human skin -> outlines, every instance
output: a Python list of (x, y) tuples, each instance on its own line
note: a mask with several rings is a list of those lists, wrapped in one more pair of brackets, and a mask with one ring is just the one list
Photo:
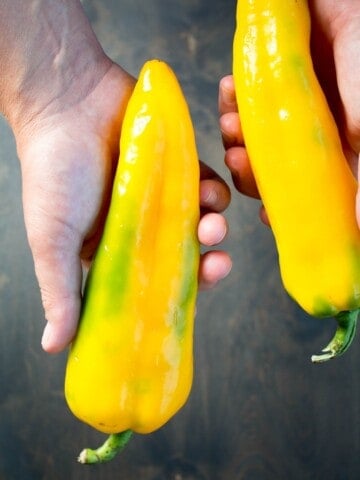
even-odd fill
[[(309, 2), (312, 22), (312, 33), (311, 44), (314, 67), (327, 98), (336, 120), (343, 143), (344, 152), (355, 176), (358, 176), (358, 169), (360, 145), (360, 3), (356, 0), (314, 0)], [(241, 113), (237, 109), (233, 78), (230, 74), (221, 79), (219, 87), (219, 121), (225, 152), (225, 162), (231, 173), (235, 188), (244, 195), (255, 198), (260, 198), (245, 146), (241, 128)], [(358, 222), (360, 226), (360, 196), (358, 192), (356, 204), (356, 213)], [(266, 213), (261, 206), (260, 218), (268, 225)]]
[[(14, 133), (21, 169), (24, 216), (26, 229), (47, 322), (42, 339), (43, 349), (54, 354), (64, 349), (71, 341), (76, 331), (80, 311), (83, 270), (89, 266), (100, 237), (109, 202), (114, 172), (119, 153), (118, 143), (123, 115), (135, 81), (128, 73), (105, 55), (85, 15), (79, 0), (2, 0), (0, 20), (0, 56), (2, 68), (0, 79), (0, 110), (7, 119)], [(200, 242), (209, 247), (218, 245), (228, 232), (224, 216), (220, 214), (230, 203), (229, 187), (207, 165), (201, 164), (200, 203), (202, 213), (198, 233)], [(212, 249), (201, 257), (199, 273), (200, 288), (210, 289), (231, 270), (231, 258), (222, 250)]]

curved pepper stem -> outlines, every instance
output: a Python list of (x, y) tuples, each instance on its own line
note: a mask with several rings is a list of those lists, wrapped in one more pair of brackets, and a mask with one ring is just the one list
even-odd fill
[(107, 462), (113, 459), (127, 444), (132, 434), (132, 430), (127, 430), (120, 433), (115, 434), (111, 434), (103, 444), (98, 448), (94, 450), (87, 448), (82, 451), (78, 457), (78, 461), (83, 464), (94, 464)]
[(351, 344), (356, 332), (357, 321), (360, 309), (357, 310), (340, 312), (335, 318), (336, 318), (338, 325), (334, 336), (330, 343), (321, 351), (324, 353), (317, 355), (313, 355), (311, 358), (312, 362), (319, 363), (332, 359), (344, 353), (348, 349)]

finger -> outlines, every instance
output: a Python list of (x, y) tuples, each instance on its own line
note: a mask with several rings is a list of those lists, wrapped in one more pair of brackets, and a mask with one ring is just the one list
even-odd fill
[(200, 180), (209, 179), (214, 179), (219, 180), (225, 183), (224, 181), (218, 174), (215, 170), (208, 165), (202, 161), (200, 161)]
[(229, 205), (231, 199), (231, 195), (230, 190), (228, 186), (225, 182), (220, 179), (205, 179), (200, 181), (200, 207), (205, 211), (221, 212), (225, 210)]
[(208, 213), (202, 217), (199, 223), (198, 228), (198, 236), (199, 240), (203, 245), (208, 246), (212, 246), (221, 243), (226, 236), (228, 231), (228, 226), (226, 220), (222, 215), (215, 213)]
[(40, 289), (42, 302), (47, 323), (42, 338), (42, 345), (45, 351), (53, 354), (61, 351), (68, 346), (75, 334), (80, 311), (82, 270), (78, 252), (79, 248), (79, 243), (74, 232), (60, 223), (58, 224), (50, 219), (42, 218), (41, 220), (27, 216), (27, 230), (29, 242), (33, 257), (35, 270)]
[(234, 83), (232, 75), (227, 75), (220, 80), (219, 84), (218, 107), (220, 115), (231, 112), (237, 112), (237, 106), (235, 90)]
[(252, 198), (260, 198), (260, 197), (256, 183), (250, 163), (247, 153), (244, 147), (232, 147), (225, 152), (225, 162), (231, 173), (234, 184), (238, 191)]
[(224, 211), (229, 205), (231, 198), (231, 194), (230, 189), (226, 182), (210, 167), (200, 160), (200, 205), (203, 210), (219, 212)]
[(230, 257), (226, 252), (222, 251), (211, 251), (202, 255), (200, 262), (199, 273), (199, 290), (208, 290), (212, 288), (221, 280), (228, 276), (231, 270), (232, 266), (232, 261)]
[(81, 266), (78, 258), (68, 252), (54, 251), (49, 250), (48, 252), (35, 253), (34, 257), (35, 269), (40, 288), (43, 305), (47, 322), (42, 339), (42, 348), (49, 353), (56, 353), (61, 351), (69, 345), (75, 334), (80, 313), (81, 295), (80, 289), (81, 281)]
[(223, 143), (225, 150), (233, 146), (242, 145), (244, 144), (243, 134), (242, 133), (239, 115), (235, 112), (229, 112), (222, 115), (219, 119), (219, 125)]
[(259, 216), (262, 222), (266, 225), (270, 227), (270, 222), (266, 211), (264, 206), (263, 205), (260, 207)]

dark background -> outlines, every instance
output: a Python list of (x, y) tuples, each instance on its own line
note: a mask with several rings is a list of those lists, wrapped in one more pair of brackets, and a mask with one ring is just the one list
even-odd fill
[[(213, 291), (200, 294), (195, 334), (196, 372), (191, 396), (183, 410), (158, 432), (147, 436), (134, 436), (126, 450), (110, 464), (87, 468), (76, 463), (76, 455), (85, 445), (97, 446), (106, 437), (77, 421), (68, 411), (63, 394), (63, 380), (66, 353), (51, 357), (41, 351), (40, 342), (44, 319), (22, 218), (20, 173), (12, 134), (5, 122), (0, 118), (0, 256), (0, 480), (115, 480), (183, 480), (187, 479), (262, 480), (353, 480), (360, 478), (359, 337), (346, 355), (330, 363), (316, 366), (310, 363), (310, 356), (324, 346), (333, 334), (335, 326), (332, 320), (322, 321), (309, 318), (285, 294), (280, 282), (276, 254), (270, 230), (258, 221), (258, 203), (233, 192), (233, 202), (226, 214), (232, 230), (225, 245), (235, 261), (232, 274)], [(135, 75), (147, 58), (158, 57), (169, 62), (176, 72), (188, 99), (193, 116), (201, 158), (214, 167), (231, 183), (230, 177), (223, 164), (223, 152), (217, 124), (217, 94), (219, 78), (231, 70), (231, 56), (235, 0), (208, 1), (204, 0), (85, 0), (84, 5), (106, 53)]]

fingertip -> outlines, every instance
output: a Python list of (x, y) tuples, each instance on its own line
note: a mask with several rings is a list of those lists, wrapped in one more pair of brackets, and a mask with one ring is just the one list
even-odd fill
[(243, 144), (243, 138), (242, 134), (239, 114), (236, 112), (227, 112), (220, 116), (219, 121), (219, 126), (222, 137), (222, 139), (225, 149), (227, 149), (233, 146), (239, 145)]
[(235, 90), (234, 79), (232, 74), (227, 74), (222, 77), (219, 82), (219, 90), (220, 92), (224, 92), (231, 95), (231, 99), (235, 97)]
[(237, 146), (230, 148), (226, 151), (224, 160), (226, 165), (229, 169), (233, 179), (234, 184), (237, 190), (247, 196), (258, 199), (260, 197), (247, 153), (244, 147)]
[(211, 251), (204, 254), (201, 259), (200, 264), (200, 279), (199, 286), (200, 290), (209, 290), (215, 287), (220, 281), (228, 276), (232, 268), (232, 261), (230, 256), (227, 252), (221, 251)]
[(200, 185), (200, 203), (201, 207), (216, 212), (222, 212), (229, 206), (231, 198), (231, 194), (229, 186), (222, 180), (218, 178), (211, 179), (205, 179), (201, 180)]
[(45, 314), (47, 319), (47, 323), (44, 329), (41, 341), (41, 344), (44, 351), (52, 354), (59, 353), (68, 347), (75, 336), (78, 320), (80, 308), (80, 300), (74, 298), (72, 301), (68, 299), (64, 301), (63, 308), (48, 310)]
[(263, 224), (269, 227), (270, 227), (270, 222), (266, 211), (264, 206), (262, 205), (261, 205), (259, 213), (260, 220), (261, 220)]
[(47, 323), (44, 329), (43, 334), (41, 341), (41, 344), (43, 349), (46, 353), (53, 354), (61, 352), (63, 350), (64, 346), (57, 341), (53, 331), (52, 325), (49, 323)]
[(224, 216), (220, 214), (211, 212), (203, 216), (200, 221), (198, 227), (198, 234), (199, 240), (203, 245), (210, 246), (216, 245), (222, 242), (222, 240), (226, 237), (228, 230), (228, 225), (226, 220)]
[(43, 334), (41, 342), (42, 347), (45, 352), (51, 354), (56, 354), (61, 352), (67, 348), (70, 344), (74, 335), (72, 331), (70, 335), (63, 335), (59, 336), (58, 332), (54, 329), (52, 325), (48, 323), (45, 328)]
[(232, 75), (226, 75), (220, 80), (219, 85), (219, 90), (218, 105), (219, 113), (222, 114), (233, 111), (237, 111), (237, 105), (233, 77)]

